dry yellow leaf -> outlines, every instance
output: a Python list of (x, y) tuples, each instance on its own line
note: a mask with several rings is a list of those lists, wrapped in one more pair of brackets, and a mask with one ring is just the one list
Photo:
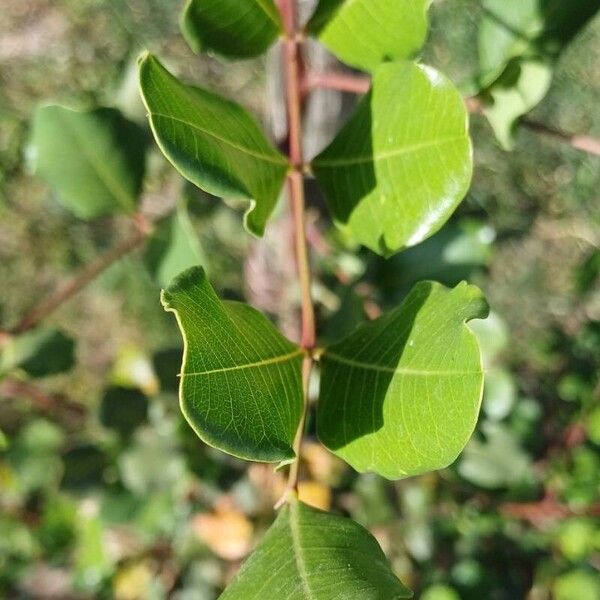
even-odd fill
[(198, 514), (193, 521), (194, 530), (198, 536), (217, 556), (227, 560), (240, 560), (248, 554), (251, 548), (253, 533), (253, 526), (250, 520), (242, 513), (236, 509), (227, 507), (219, 509), (212, 513)]
[(326, 511), (330, 509), (332, 497), (331, 490), (329, 487), (316, 481), (301, 481), (298, 486), (298, 495), (300, 500), (306, 504)]

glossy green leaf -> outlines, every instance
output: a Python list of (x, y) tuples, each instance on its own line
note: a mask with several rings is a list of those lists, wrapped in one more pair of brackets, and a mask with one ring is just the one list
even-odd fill
[(206, 443), (240, 458), (268, 462), (284, 461), (294, 457), (292, 445), (301, 417), (303, 402), (301, 371), (303, 354), (300, 348), (283, 337), (264, 315), (244, 304), (219, 300), (201, 268), (192, 268), (179, 276), (163, 293), (162, 300), (166, 310), (174, 312), (183, 335), (185, 346), (180, 388), (180, 400), (183, 413), (196, 432)]
[(432, 0), (343, 0), (321, 0), (308, 26), (308, 31), (314, 35), (334, 54), (342, 61), (352, 66), (370, 71), (384, 61), (395, 60), (412, 56), (421, 48), (426, 38), (428, 26), (427, 12)]
[(463, 282), (452, 290), (433, 282), (422, 282), (415, 287), (401, 306), (373, 322), (362, 325), (351, 335), (327, 349), (322, 358), (321, 392), (318, 407), (318, 434), (324, 444), (360, 472), (373, 471), (390, 479), (397, 479), (443, 468), (453, 462), (469, 440), (477, 421), (483, 390), (483, 372), (477, 338), (464, 323), (470, 319), (486, 317), (488, 309), (480, 290)]
[(81, 219), (90, 219), (118, 212), (132, 213), (136, 210), (145, 170), (145, 157), (147, 137), (141, 128), (121, 115), (116, 109), (102, 108), (87, 112), (79, 112), (60, 106), (53, 105), (39, 108), (34, 115), (31, 148), (33, 166), (36, 173), (56, 189), (60, 202), (70, 211)]
[(541, 102), (549, 90), (552, 80), (552, 71), (549, 65), (539, 61), (523, 61), (511, 63), (501, 77), (497, 79), (487, 91), (487, 96), (491, 99), (491, 103), (484, 108), (484, 113), (491, 125), (498, 140), (503, 148), (507, 150), (513, 149), (515, 141), (515, 131), (519, 120)]
[(154, 56), (145, 53), (140, 60), (140, 79), (142, 96), (148, 111), (151, 126), (158, 144), (165, 155), (183, 176), (202, 189), (216, 196), (250, 200), (250, 208), (246, 214), (246, 226), (253, 234), (262, 235), (267, 221), (277, 201), (288, 170), (288, 162), (266, 138), (256, 122), (238, 105), (201, 88), (184, 85), (168, 72)]
[(472, 169), (472, 155), (468, 127), (468, 116), (461, 96), (448, 80), (432, 68), (407, 62), (398, 62), (380, 66), (375, 73), (371, 92), (363, 99), (354, 115), (331, 144), (312, 163), (314, 174), (324, 193), (329, 207), (337, 224), (347, 230), (351, 237), (378, 253), (388, 256), (407, 246), (415, 245), (439, 230), (465, 196), (470, 184)]
[(376, 541), (366, 529), (351, 520), (314, 509), (293, 499), (281, 511), (252, 556), (246, 561), (230, 585), (221, 596), (220, 600), (335, 600), (391, 600), (411, 597), (412, 593), (395, 576), (384, 554)]
[(22, 370), (32, 377), (37, 378), (58, 374), (70, 370), (75, 362), (74, 352), (75, 348), (74, 340), (59, 330), (42, 328), (30, 331), (16, 337), (4, 346), (0, 355), (0, 377), (18, 369)]
[(273, 0), (189, 0), (182, 16), (181, 27), (184, 36), (194, 51), (199, 53), (205, 50), (211, 50), (228, 57), (237, 58), (250, 57), (260, 55), (269, 48), (281, 32), (282, 28), (279, 14)]
[(151, 274), (161, 286), (167, 286), (178, 274), (191, 267), (198, 264), (206, 264), (206, 259), (197, 234), (190, 219), (188, 212), (184, 206), (179, 206), (177, 210), (157, 223), (150, 238), (145, 252), (144, 259), (146, 265)]

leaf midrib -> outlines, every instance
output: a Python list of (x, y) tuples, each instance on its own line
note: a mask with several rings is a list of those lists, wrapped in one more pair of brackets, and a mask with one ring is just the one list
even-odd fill
[(424, 376), (422, 377), (433, 376), (435, 377), (442, 376), (482, 375), (480, 371), (437, 370), (414, 369), (407, 367), (393, 367), (385, 365), (381, 365), (354, 360), (331, 352), (327, 352), (322, 356), (322, 361), (330, 360), (337, 363), (344, 364), (353, 368), (403, 375)]
[(299, 508), (298, 501), (291, 501), (289, 505), (290, 516), (289, 521), (292, 540), (292, 546), (294, 557), (301, 583), (306, 595), (306, 600), (316, 600), (310, 586), (306, 562), (303, 553), (300, 536), (299, 517)]
[(424, 149), (437, 146), (441, 146), (463, 140), (466, 140), (466, 135), (461, 135), (443, 139), (431, 140), (414, 144), (397, 149), (374, 154), (367, 156), (361, 156), (350, 158), (346, 158), (330, 160), (315, 160), (313, 164), (318, 167), (327, 167), (346, 166), (370, 163), (374, 163), (383, 160), (394, 158), (406, 154), (414, 153)]
[(265, 5), (263, 0), (255, 0), (255, 2), (258, 6), (276, 26), (279, 30), (281, 26), (276, 17), (272, 12), (270, 7)]
[(261, 367), (290, 361), (293, 359), (302, 355), (304, 351), (302, 349), (298, 349), (293, 352), (287, 354), (274, 357), (251, 363), (248, 363), (198, 372), (188, 373), (182, 373), (179, 377), (204, 376), (214, 374)]
[(101, 159), (95, 155), (93, 151), (91, 153), (86, 144), (87, 141), (85, 137), (80, 136), (76, 128), (72, 126), (71, 122), (62, 115), (60, 113), (58, 119), (75, 139), (79, 146), (84, 156), (88, 161), (100, 180), (101, 180), (105, 187), (121, 207), (126, 211), (130, 211), (135, 203), (135, 198), (128, 193), (121, 185), (118, 181), (111, 176), (109, 171), (105, 169)]
[(274, 155), (267, 155), (259, 152), (255, 152), (249, 149), (239, 145), (226, 138), (223, 138), (212, 132), (201, 127), (194, 123), (171, 115), (150, 111), (150, 115), (153, 117), (165, 118), (183, 124), (227, 145), (236, 150), (243, 153), (263, 161), (281, 166), (287, 166), (287, 161), (282, 157), (280, 158)]

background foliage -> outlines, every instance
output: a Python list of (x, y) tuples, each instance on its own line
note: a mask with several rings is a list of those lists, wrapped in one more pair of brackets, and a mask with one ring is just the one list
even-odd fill
[[(476, 437), (456, 464), (442, 472), (396, 483), (355, 474), (316, 445), (306, 444), (301, 492), (305, 501), (350, 515), (373, 531), (404, 582), (427, 600), (518, 598), (573, 600), (600, 599), (600, 474), (598, 380), (600, 347), (599, 160), (520, 128), (512, 154), (502, 151), (484, 117), (474, 117), (475, 181), (469, 197), (449, 224), (432, 239), (387, 261), (356, 251), (320, 217), (321, 200), (313, 198), (311, 235), (318, 272), (316, 294), (325, 337), (335, 341), (360, 322), (399, 302), (417, 279), (432, 278), (451, 285), (466, 277), (483, 288), (495, 312), (489, 321), (475, 326), (484, 346), (488, 376), (484, 409)], [(177, 214), (160, 222), (149, 246), (114, 265), (78, 297), (0, 358), (0, 373), (11, 372), (0, 383), (0, 596), (17, 597), (215, 598), (272, 519), (272, 506), (284, 483), (268, 466), (246, 466), (201, 444), (179, 414), (175, 390), (180, 350), (178, 333), (158, 302), (159, 290), (188, 263), (204, 265), (222, 296), (250, 301), (268, 312), (294, 338), (293, 271), (286, 260), (285, 242), (273, 234), (257, 244), (243, 232), (239, 205), (218, 202), (186, 186), (156, 153), (150, 157), (142, 202), (147, 213), (158, 216), (177, 205)], [(52, 100), (79, 107), (116, 106), (143, 125), (144, 110), (137, 96), (134, 59), (143, 47), (173, 60), (185, 77), (244, 102), (262, 122), (273, 122), (273, 100), (262, 60), (231, 64), (209, 57), (194, 57), (178, 33), (179, 4), (150, 0), (8, 0), (0, 13), (0, 256), (2, 325), (10, 326), (60, 282), (128, 235), (131, 225), (119, 217), (80, 221), (59, 205), (51, 190), (30, 174), (27, 157), (30, 117), (39, 104)], [(532, 115), (538, 120), (570, 132), (600, 134), (599, 91), (600, 21), (597, 17), (559, 57), (548, 94)], [(474, 0), (440, 0), (432, 6), (433, 23), (424, 58), (470, 92), (478, 75), (477, 41), (483, 3)], [(278, 228), (289, 227), (286, 212), (277, 210)], [(355, 101), (345, 97), (340, 112)]]

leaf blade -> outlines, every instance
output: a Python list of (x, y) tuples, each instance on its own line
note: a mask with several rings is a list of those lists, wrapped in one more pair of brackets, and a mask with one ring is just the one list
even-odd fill
[(165, 310), (175, 312), (184, 340), (184, 353), (180, 387), (180, 403), (183, 414), (201, 439), (210, 445), (242, 459), (264, 462), (277, 462), (294, 458), (292, 443), (301, 418), (303, 399), (301, 372), (303, 351), (296, 345), (284, 338), (262, 314), (248, 306), (235, 302), (221, 302), (208, 282), (202, 268), (195, 267), (181, 274), (161, 295)]
[[(213, 50), (218, 53), (231, 58), (243, 58), (256, 56), (262, 54), (270, 47), (282, 30), (281, 21), (273, 0), (220, 0), (216, 2), (209, 0), (189, 0), (181, 17), (181, 31), (192, 49), (197, 53), (207, 50)], [(246, 10), (242, 15), (241, 9)]]
[(262, 236), (267, 220), (275, 206), (289, 167), (287, 159), (267, 140), (256, 122), (238, 105), (203, 89), (183, 84), (167, 71), (155, 57), (145, 53), (139, 61), (141, 91), (156, 141), (165, 156), (185, 178), (203, 190), (216, 196), (240, 198), (251, 202), (245, 217), (246, 227), (255, 235)]
[(34, 116), (31, 146), (35, 171), (53, 187), (57, 190), (59, 199), (64, 206), (78, 217), (86, 220), (118, 212), (133, 213), (136, 208), (145, 170), (146, 139), (142, 130), (134, 123), (126, 119), (116, 109), (102, 108), (89, 111), (78, 111), (57, 105), (39, 107)]
[(472, 434), (480, 408), (483, 386), (483, 369), (476, 337), (465, 325), (466, 321), (487, 315), (487, 305), (478, 289), (463, 283), (452, 290), (431, 282), (422, 282), (416, 286), (401, 306), (379, 319), (361, 326), (351, 335), (326, 350), (321, 360), (323, 367), (317, 426), (319, 438), (331, 450), (361, 472), (373, 471), (389, 479), (398, 479), (446, 467), (454, 461)]
[(427, 12), (432, 0), (379, 0), (375, 3), (370, 0), (321, 0), (307, 27), (308, 31), (314, 35), (334, 54), (341, 60), (352, 66), (366, 70), (371, 70), (385, 61), (408, 58), (416, 53), (422, 46), (426, 37), (428, 26)]
[(258, 600), (264, 598), (267, 590), (269, 599), (278, 600), (330, 600), (334, 598), (376, 600), (387, 600), (412, 597), (411, 593), (394, 575), (386, 558), (378, 544), (368, 531), (353, 521), (309, 507), (295, 499), (291, 499), (288, 505), (284, 507), (252, 556), (248, 559), (230, 585), (221, 596), (219, 600)]
[(468, 131), (468, 115), (461, 96), (449, 81), (433, 69), (407, 62), (399, 62), (380, 66), (375, 73), (371, 91), (361, 102), (355, 113), (329, 146), (312, 161), (312, 168), (336, 223), (354, 239), (377, 253), (388, 256), (406, 247), (416, 245), (440, 229), (464, 197), (470, 185), (473, 165), (471, 144)]

